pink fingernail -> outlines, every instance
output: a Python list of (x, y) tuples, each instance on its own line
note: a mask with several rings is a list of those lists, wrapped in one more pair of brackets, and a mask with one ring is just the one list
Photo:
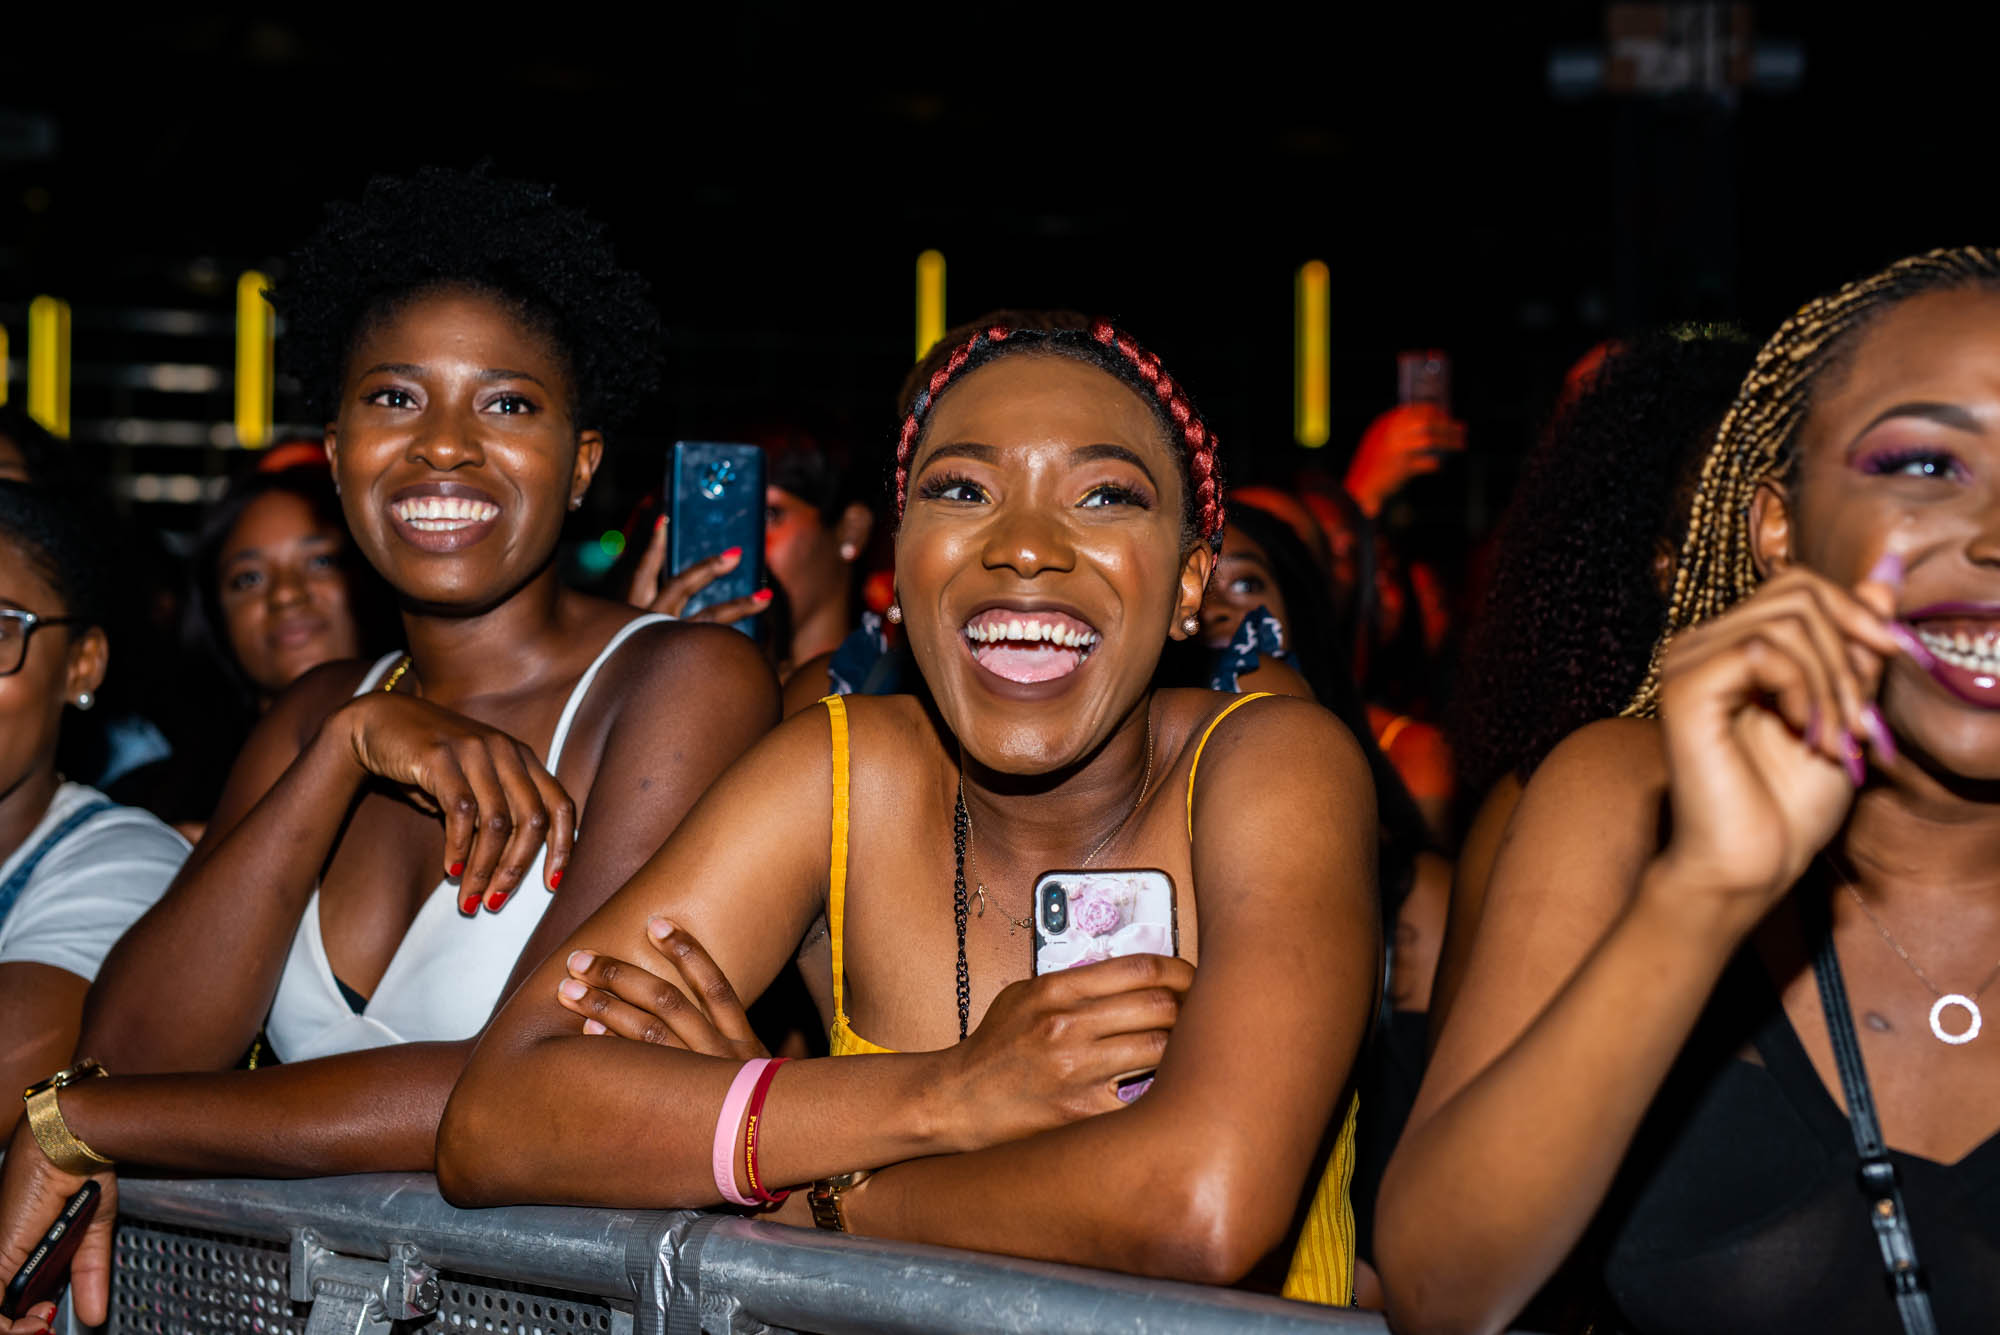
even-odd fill
[(1866, 767), (1860, 747), (1851, 733), (1843, 729), (1840, 735), (1842, 758), (1842, 764), (1853, 786), (1859, 788), (1864, 784), (1866, 777)]
[(760, 604), (765, 604), (770, 602), (774, 596), (774, 590), (766, 588), (755, 591), (752, 596), (752, 600)]
[(593, 1018), (585, 1021), (582, 1027), (584, 1033), (591, 1035), (601, 1035), (607, 1032), (606, 1026)]
[(1864, 706), (1861, 712), (1862, 722), (1883, 763), (1894, 764), (1900, 758), (1896, 744), (1884, 718), (1875, 704), (1871, 703)]
[(594, 964), (595, 956), (593, 952), (579, 949), (572, 952), (567, 959), (567, 966), (571, 971), (579, 973), (587, 971)]
[(1888, 632), (1907, 656), (1920, 667), (1927, 671), (1934, 669), (1937, 665), (1937, 658), (1909, 627), (1898, 621), (1887, 622)]
[(1900, 587), (1903, 581), (1905, 568), (1904, 558), (1899, 551), (1892, 549), (1884, 552), (1865, 578), (1870, 582), (1885, 584), (1894, 587)]
[(558, 990), (561, 996), (572, 1001), (581, 1000), (586, 994), (587, 989), (583, 983), (573, 979), (567, 979), (559, 984)]
[(739, 545), (728, 549), (721, 553), (721, 559), (728, 561), (732, 561), (741, 557), (742, 549)]
[(657, 941), (663, 941), (674, 932), (674, 925), (671, 920), (660, 916), (656, 916), (648, 920), (648, 933)]

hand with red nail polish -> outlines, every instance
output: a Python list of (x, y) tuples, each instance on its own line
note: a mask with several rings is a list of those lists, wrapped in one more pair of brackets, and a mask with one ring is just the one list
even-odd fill
[[(743, 557), (742, 547), (732, 547), (716, 555), (694, 563), (680, 573), (669, 576), (666, 571), (667, 545), (667, 519), (661, 516), (637, 565), (627, 591), (627, 603), (645, 610), (681, 618), (693, 597), (713, 582), (737, 569)], [(757, 614), (770, 602), (770, 590), (761, 590), (751, 595), (708, 606), (684, 616), (687, 620), (729, 624)]]
[(559, 875), (567, 863), (576, 828), (575, 805), (531, 749), (508, 734), (414, 696), (377, 692), (358, 697), (334, 716), (348, 725), (348, 745), (363, 769), (402, 788), (419, 805), (440, 815), (444, 829), (444, 867), (463, 912), (499, 911), (541, 855), (546, 877)]

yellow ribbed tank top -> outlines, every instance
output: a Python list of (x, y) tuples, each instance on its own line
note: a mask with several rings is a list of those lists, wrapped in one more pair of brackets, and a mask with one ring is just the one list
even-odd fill
[[(1357, 1100), (1349, 1100), (1340, 1131), (1313, 1196), (1282, 1290), (1284, 1297), (1326, 1305), (1347, 1306), (1352, 1304), (1356, 1233), (1350, 1194), (1355, 1155)], [(830, 1056), (890, 1053), (895, 1051), (865, 1040), (854, 1031), (844, 1008), (843, 919), (847, 869), (849, 800), (849, 740), (844, 698), (836, 695), (823, 699), (829, 715), (832, 747), (832, 809), (828, 917), (835, 1017), (829, 1031)], [(1187, 803), (1189, 837), (1191, 842), (1194, 778), (1204, 746), (1218, 725), (1233, 711), (1268, 692), (1237, 697), (1211, 720), (1198, 742), (1190, 772)]]

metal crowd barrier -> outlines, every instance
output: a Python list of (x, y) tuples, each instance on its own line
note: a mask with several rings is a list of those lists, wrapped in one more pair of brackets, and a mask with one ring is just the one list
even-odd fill
[(427, 1174), (391, 1174), (299, 1181), (166, 1179), (121, 1175), (110, 1335), (226, 1330), (255, 1335), (386, 1335), (390, 1330), (445, 1335), (756, 1335), (771, 1332), (1015, 1335), (1024, 1332), (1136, 1335), (1268, 1335), (1320, 1331), (1384, 1331), (1380, 1317), (1221, 1289), (948, 1249), (826, 1234), (718, 1214), (534, 1207), (473, 1211), (447, 1205)]

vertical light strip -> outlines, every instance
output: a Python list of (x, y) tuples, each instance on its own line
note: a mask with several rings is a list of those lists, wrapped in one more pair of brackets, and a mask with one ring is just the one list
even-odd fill
[(236, 287), (235, 431), (239, 445), (253, 450), (267, 446), (271, 438), (273, 409), (274, 322), (271, 307), (263, 294), (270, 282), (264, 274), (253, 270), (240, 274)]
[(916, 360), (921, 361), (942, 337), (945, 331), (945, 287), (946, 263), (944, 255), (936, 249), (929, 249), (919, 255), (916, 266)]
[(4, 406), (8, 401), (9, 385), (9, 338), (5, 325), (0, 325), (0, 406)]
[(1312, 260), (1299, 267), (1295, 290), (1295, 438), (1302, 447), (1319, 448), (1326, 445), (1330, 437), (1330, 270), (1324, 261)]
[(30, 415), (57, 438), (68, 439), (70, 423), (70, 309), (67, 302), (44, 294), (33, 299), (29, 305), (28, 328), (27, 408)]

